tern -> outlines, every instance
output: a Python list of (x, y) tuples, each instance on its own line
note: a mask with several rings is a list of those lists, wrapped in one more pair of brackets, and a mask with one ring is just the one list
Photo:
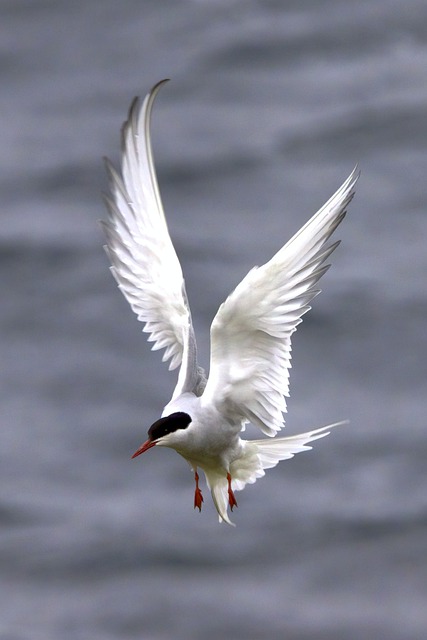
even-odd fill
[(309, 303), (319, 292), (315, 285), (330, 267), (326, 262), (340, 241), (328, 245), (329, 238), (344, 218), (347, 207), (353, 197), (358, 174), (357, 167), (324, 206), (264, 265), (252, 268), (219, 308), (210, 328), (211, 344), (209, 378), (198, 364), (196, 342), (182, 270), (170, 236), (161, 201), (153, 158), (150, 130), (153, 103), (158, 92), (167, 80), (162, 80), (153, 87), (142, 103), (135, 97), (122, 130), (121, 174), (106, 160), (110, 193), (105, 198), (109, 216), (103, 224), (106, 236), (106, 250), (117, 285), (144, 326), (153, 350), (164, 349), (163, 361), (169, 361), (169, 370), (180, 367), (176, 387), (160, 418), (148, 429), (148, 438), (133, 454), (133, 458), (155, 447), (169, 447), (179, 453), (189, 464), (194, 473), (195, 484), (194, 507), (201, 511), (203, 500), (198, 471), (203, 471), (221, 522), (232, 524), (227, 510), (237, 506), (235, 492), (254, 482), (279, 462), (311, 448), (309, 443), (325, 436), (340, 422), (286, 438), (244, 440), (239, 436), (247, 423), (252, 423), (267, 436), (274, 437), (284, 425), (283, 413), (287, 410), (285, 397), (289, 396), (289, 370), (291, 366), (291, 338), (303, 316), (310, 308)]

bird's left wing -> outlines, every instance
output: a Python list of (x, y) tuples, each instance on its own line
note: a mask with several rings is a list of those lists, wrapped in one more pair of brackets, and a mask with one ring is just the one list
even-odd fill
[(141, 107), (137, 97), (132, 103), (127, 120), (122, 129), (122, 160), (121, 175), (106, 161), (109, 178), (111, 195), (105, 198), (109, 214), (109, 220), (102, 223), (107, 237), (106, 249), (112, 265), (111, 270), (122, 292), (140, 321), (145, 322), (144, 331), (150, 334), (148, 341), (154, 342), (153, 350), (165, 348), (163, 361), (171, 360), (168, 368), (173, 369), (180, 365), (184, 358), (180, 387), (191, 391), (201, 371), (197, 368), (195, 340), (181, 266), (170, 237), (159, 192), (151, 147), (150, 122), (153, 103), (159, 89), (166, 81), (158, 83), (146, 97)]
[(330, 199), (272, 259), (263, 266), (252, 269), (218, 310), (211, 327), (211, 355), (209, 379), (201, 401), (207, 404), (213, 403), (222, 413), (233, 421), (248, 421), (259, 427), (266, 435), (273, 436), (282, 428), (289, 387), (288, 381), (291, 356), (291, 336), (301, 321), (301, 316), (310, 309), (309, 303), (319, 292), (315, 285), (328, 268), (324, 263), (339, 242), (327, 246), (328, 240), (345, 215), (346, 208), (353, 196), (358, 174), (356, 168), (341, 187)]

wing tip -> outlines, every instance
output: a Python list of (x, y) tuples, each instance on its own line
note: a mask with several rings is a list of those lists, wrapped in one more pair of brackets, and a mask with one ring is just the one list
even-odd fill
[(141, 104), (141, 99), (138, 95), (133, 98), (130, 104), (127, 117), (121, 128), (121, 145), (122, 153), (125, 153), (127, 144), (127, 138), (129, 131), (133, 137), (138, 134), (138, 121), (141, 113), (149, 113), (151, 110), (151, 106), (158, 92), (163, 85), (171, 80), (168, 78), (164, 78), (155, 84), (147, 94), (143, 102)]

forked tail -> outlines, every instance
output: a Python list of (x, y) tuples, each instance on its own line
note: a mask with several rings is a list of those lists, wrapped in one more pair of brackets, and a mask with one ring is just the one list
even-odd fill
[[(244, 441), (243, 455), (230, 464), (230, 471), (233, 491), (243, 489), (246, 484), (253, 483), (259, 478), (265, 475), (265, 470), (276, 466), (279, 461), (291, 458), (297, 453), (311, 449), (310, 442), (327, 436), (332, 428), (348, 423), (348, 421), (340, 421), (320, 428), (297, 435), (281, 438)], [(208, 484), (211, 490), (213, 500), (218, 512), (220, 522), (224, 521), (233, 525), (228, 516), (228, 487), (226, 478), (216, 475), (206, 474)]]
[(309, 443), (313, 441), (329, 435), (331, 429), (348, 423), (348, 421), (339, 421), (314, 430), (293, 436), (282, 438), (255, 440), (250, 442), (258, 447), (258, 457), (263, 470), (276, 466), (279, 461), (291, 458), (297, 453), (312, 449)]

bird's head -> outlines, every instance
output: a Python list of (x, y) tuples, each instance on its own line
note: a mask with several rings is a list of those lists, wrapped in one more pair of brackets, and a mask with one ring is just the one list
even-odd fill
[(161, 418), (151, 425), (148, 431), (148, 438), (132, 456), (133, 459), (156, 445), (175, 447), (174, 444), (178, 443), (180, 439), (177, 432), (181, 430), (186, 429), (191, 422), (191, 418), (186, 412), (176, 412)]

